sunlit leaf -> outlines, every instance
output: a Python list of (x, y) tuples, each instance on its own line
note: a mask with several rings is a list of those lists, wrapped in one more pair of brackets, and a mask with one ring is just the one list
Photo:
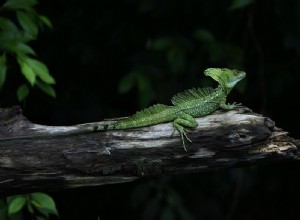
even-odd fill
[(26, 63), (26, 59), (18, 59), (18, 62), (21, 68), (21, 71), (22, 73), (32, 86), (33, 85), (34, 85), (36, 80), (36, 76), (34, 71), (30, 65), (28, 65), (27, 61)]
[(55, 79), (51, 76), (47, 67), (45, 64), (35, 59), (30, 58), (26, 58), (25, 62), (29, 65), (36, 75), (44, 82), (48, 84), (55, 84)]
[(6, 77), (7, 66), (6, 65), (6, 56), (3, 54), (4, 55), (0, 56), (0, 90), (1, 90), (5, 81)]
[(244, 8), (253, 3), (253, 0), (232, 0), (231, 5), (229, 8), (229, 10), (235, 10), (239, 9)]
[(20, 102), (21, 102), (27, 97), (29, 93), (29, 89), (27, 85), (25, 84), (24, 84), (20, 86), (19, 87), (17, 90), (17, 97), (19, 101)]
[(17, 11), (17, 18), (21, 26), (25, 32), (25, 33), (34, 38), (37, 36), (38, 32), (38, 27), (32, 16), (33, 15), (22, 11)]
[(44, 92), (50, 96), (54, 98), (56, 97), (56, 93), (54, 89), (48, 84), (42, 83), (44, 82), (36, 81), (36, 84), (40, 90), (41, 89)]
[(9, 201), (8, 206), (8, 214), (10, 215), (14, 214), (18, 212), (23, 208), (26, 203), (26, 197), (24, 196), (16, 196), (11, 200)]
[(45, 209), (54, 214), (58, 215), (58, 213), (54, 202), (52, 198), (48, 195), (44, 193), (37, 192), (35, 193), (30, 194), (31, 196), (31, 202), (35, 207), (36, 209), (41, 210)]
[(33, 7), (33, 6), (37, 4), (37, 0), (7, 0), (5, 4), (4, 3), (3, 7), (11, 9), (21, 9), (28, 10)]

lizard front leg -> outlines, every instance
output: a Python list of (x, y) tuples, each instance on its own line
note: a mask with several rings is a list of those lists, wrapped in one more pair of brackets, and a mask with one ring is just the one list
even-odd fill
[(187, 136), (185, 127), (194, 128), (196, 128), (198, 125), (197, 121), (190, 115), (185, 113), (182, 113), (174, 120), (173, 125), (176, 130), (180, 133), (182, 142), (183, 144), (184, 150), (187, 151), (185, 145), (184, 139), (185, 137), (188, 141), (192, 142)]
[(231, 104), (227, 103), (229, 104), (226, 104), (226, 99), (223, 99), (220, 103), (220, 108), (226, 110), (232, 110), (242, 105), (241, 103), (235, 103), (235, 102)]

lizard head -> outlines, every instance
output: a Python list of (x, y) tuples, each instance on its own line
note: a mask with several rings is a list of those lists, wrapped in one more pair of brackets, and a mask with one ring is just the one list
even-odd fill
[(230, 91), (238, 82), (244, 78), (245, 78), (246, 74), (245, 72), (236, 70), (232, 70), (225, 68), (209, 68), (204, 71), (204, 75), (212, 77), (215, 80), (220, 83), (221, 86), (224, 87)]

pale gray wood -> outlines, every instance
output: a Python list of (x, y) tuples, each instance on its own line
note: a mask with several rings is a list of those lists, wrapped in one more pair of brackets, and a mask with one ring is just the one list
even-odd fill
[(187, 144), (187, 153), (183, 148), (178, 133), (173, 130), (172, 123), (168, 123), (135, 129), (100, 132), (92, 132), (96, 126), (110, 121), (69, 126), (48, 126), (31, 123), (23, 116), (20, 107), (14, 107), (10, 109), (0, 109), (0, 194), (15, 194), (33, 191), (61, 189), (92, 186), (126, 182), (145, 176), (171, 175), (198, 172), (204, 172), (253, 164), (284, 160), (298, 160), (298, 153), (299, 141), (289, 137), (286, 132), (277, 128), (272, 120), (255, 113), (245, 107), (230, 111), (217, 111), (213, 114), (197, 119), (199, 126), (190, 132), (189, 137), (194, 141)]

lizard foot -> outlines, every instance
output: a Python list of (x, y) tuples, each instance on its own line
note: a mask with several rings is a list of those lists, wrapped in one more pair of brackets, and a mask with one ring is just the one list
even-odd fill
[(231, 104), (230, 103), (226, 104), (224, 103), (220, 105), (221, 108), (225, 110), (232, 110), (242, 106), (242, 104), (241, 103), (237, 103), (235, 102)]
[[(185, 139), (189, 141), (189, 142), (193, 142), (192, 141), (187, 135), (187, 131), (188, 132), (185, 128), (179, 125), (175, 125), (175, 127), (178, 131), (180, 134), (184, 150), (187, 151), (185, 143)], [(174, 129), (174, 131), (173, 134), (175, 131)]]

